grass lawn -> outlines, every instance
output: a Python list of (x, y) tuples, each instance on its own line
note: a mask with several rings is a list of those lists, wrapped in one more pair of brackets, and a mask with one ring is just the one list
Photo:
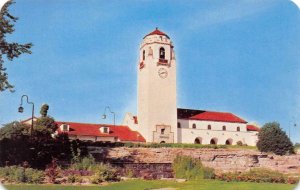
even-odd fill
[(119, 183), (115, 183), (105, 186), (76, 186), (54, 185), (6, 185), (5, 187), (9, 190), (70, 190), (129, 190), (140, 190), (156, 188), (171, 187), (176, 188), (182, 190), (214, 190), (218, 189), (223, 190), (293, 190), (296, 185), (281, 184), (261, 183), (236, 182), (226, 182), (214, 180), (189, 181), (188, 182), (180, 183), (168, 181), (152, 180), (154, 181), (134, 180), (124, 181)]

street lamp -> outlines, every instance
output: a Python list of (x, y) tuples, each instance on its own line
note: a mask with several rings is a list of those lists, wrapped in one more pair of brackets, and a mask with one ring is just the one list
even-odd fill
[(107, 108), (111, 114), (113, 114), (114, 119), (113, 117), (114, 121), (114, 127), (115, 125), (115, 113), (111, 111), (110, 107), (108, 106), (106, 106), (104, 110), (104, 114), (102, 115), (102, 119), (106, 119), (107, 115), (106, 117), (106, 113), (105, 115)]
[(18, 112), (21, 113), (23, 113), (24, 109), (22, 106), (23, 102), (23, 98), (26, 97), (26, 101), (28, 104), (32, 104), (32, 110), (31, 125), (30, 132), (30, 136), (32, 135), (33, 127), (34, 110), (34, 104), (33, 102), (29, 102), (28, 97), (27, 95), (22, 95), (21, 99), (21, 103), (19, 109), (18, 107)]

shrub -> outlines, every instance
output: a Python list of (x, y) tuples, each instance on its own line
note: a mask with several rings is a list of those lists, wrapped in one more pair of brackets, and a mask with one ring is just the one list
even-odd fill
[(68, 175), (67, 182), (70, 183), (76, 183), (74, 182), (81, 183), (82, 182), (82, 178), (80, 176), (76, 175), (70, 175), (69, 177)]
[(45, 171), (45, 175), (47, 176), (48, 182), (53, 183), (55, 183), (59, 173), (58, 169), (57, 160), (55, 159), (53, 159), (51, 164), (48, 165)]
[(117, 172), (115, 168), (114, 168), (108, 164), (105, 164), (101, 163), (96, 165), (93, 168), (93, 172), (95, 173), (92, 177), (92, 183), (98, 184), (105, 181), (117, 181), (120, 179), (117, 176)]
[(195, 159), (189, 156), (177, 156), (174, 161), (172, 167), (176, 178), (194, 179), (203, 179), (204, 177), (207, 178), (211, 179), (214, 178), (214, 171), (213, 169), (204, 167), (199, 159)]
[(39, 170), (37, 170), (30, 168), (26, 168), (25, 172), (26, 180), (27, 183), (41, 183), (43, 181), (44, 177), (44, 172)]
[(280, 128), (280, 124), (276, 122), (271, 122), (273, 123), (266, 123), (260, 130), (258, 134), (258, 141), (257, 146), (260, 151), (265, 152), (272, 152), (278, 155), (283, 155), (287, 153), (292, 154), (290, 153), (294, 153), (294, 148), (292, 143), (289, 138), (284, 131)]
[(238, 141), (236, 144), (239, 146), (243, 146), (243, 145), (242, 141)]
[(27, 168), (18, 166), (12, 166), (8, 167), (9, 166), (0, 168), (0, 177), (3, 178), (4, 178), (4, 180), (8, 182), (23, 183), (40, 183), (42, 182), (44, 178), (44, 174), (43, 171), (37, 170), (31, 168)]
[(257, 168), (255, 169), (251, 169), (250, 171), (242, 173), (224, 173), (220, 175), (216, 176), (217, 179), (225, 181), (242, 181), (255, 182), (260, 183), (258, 182), (275, 183), (284, 183), (295, 184), (297, 181), (297, 179), (290, 177), (288, 177), (283, 174), (279, 172), (263, 168)]
[(78, 159), (75, 163), (74, 162), (71, 166), (72, 169), (79, 170), (91, 170), (95, 165), (96, 164), (95, 161), (94, 156), (93, 158), (90, 154), (88, 157), (85, 157), (81, 159)]
[(205, 167), (204, 166), (203, 171), (204, 172), (203, 175), (204, 175), (203, 178), (206, 179), (215, 179), (215, 172), (213, 168)]

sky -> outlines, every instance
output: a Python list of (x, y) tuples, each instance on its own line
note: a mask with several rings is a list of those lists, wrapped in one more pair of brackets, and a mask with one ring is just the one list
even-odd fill
[(113, 123), (111, 114), (104, 121), (101, 117), (107, 105), (116, 113), (116, 121), (120, 124), (126, 112), (137, 113), (137, 71), (139, 46), (144, 36), (157, 28), (169, 35), (174, 44), (177, 64), (177, 107), (185, 108), (227, 112), (231, 112), (248, 121), (262, 125), (268, 122), (277, 121), (286, 132), (291, 135), (293, 142), (300, 142), (300, 17), (299, 10), (295, 4), (287, 0), (228, 0), (224, 1), (214, 0), (131, 0), (125, 1), (83, 0), (17, 0), (10, 8), (10, 13), (20, 18), (15, 25), (15, 32), (7, 37), (7, 41), (23, 43), (33, 42), (32, 55), (23, 55), (11, 62), (5, 60), (10, 82), (15, 86), (15, 93), (7, 91), (0, 93), (0, 125), (16, 120), (21, 120), (31, 117), (31, 105), (23, 104), (24, 110), (22, 114), (17, 111), (22, 95), (26, 94), (35, 105), (35, 115), (39, 116), (39, 111), (42, 104), (47, 103), (50, 107), (48, 113), (58, 121), (67, 121), (97, 123)]

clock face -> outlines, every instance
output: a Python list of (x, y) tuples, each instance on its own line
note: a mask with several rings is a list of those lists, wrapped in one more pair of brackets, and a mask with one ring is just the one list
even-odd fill
[(163, 77), (163, 79), (167, 77), (168, 73), (166, 69), (165, 68), (161, 68), (158, 70), (158, 74), (162, 79)]

